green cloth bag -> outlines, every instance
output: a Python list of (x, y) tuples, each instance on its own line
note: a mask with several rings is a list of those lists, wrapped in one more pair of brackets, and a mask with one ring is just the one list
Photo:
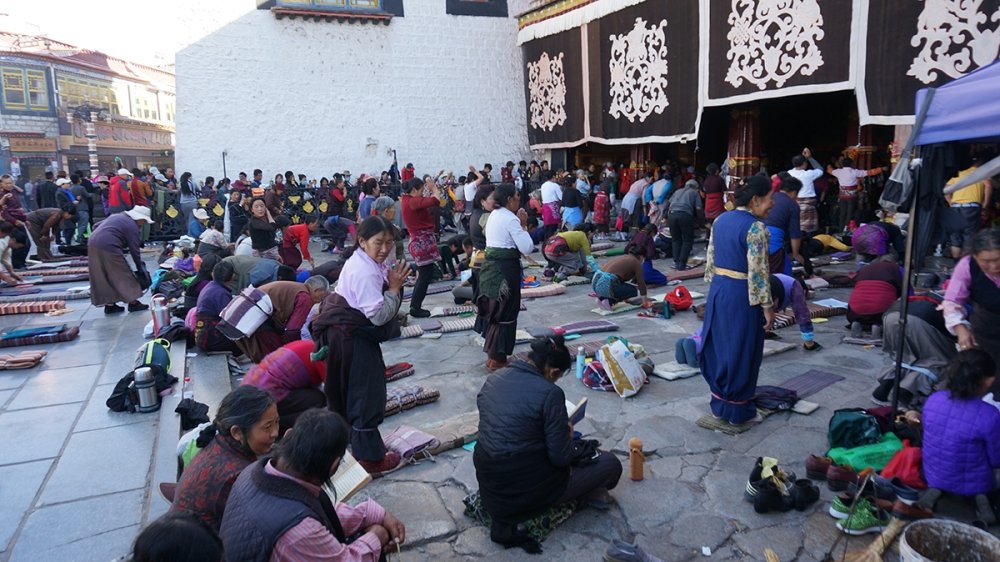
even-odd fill
[(903, 448), (903, 444), (894, 433), (890, 432), (883, 435), (879, 443), (864, 445), (848, 449), (840, 447), (830, 449), (827, 454), (838, 465), (849, 465), (858, 472), (870, 467), (877, 471), (881, 471), (890, 461), (896, 453)]

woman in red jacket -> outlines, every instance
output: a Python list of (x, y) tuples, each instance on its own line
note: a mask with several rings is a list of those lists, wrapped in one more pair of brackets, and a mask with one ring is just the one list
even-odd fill
[(401, 198), (402, 218), (410, 236), (409, 251), (417, 266), (417, 278), (412, 295), (409, 314), (414, 317), (421, 318), (430, 316), (430, 312), (421, 307), (432, 277), (436, 263), (440, 260), (436, 230), (436, 211), (439, 204), (438, 187), (434, 181), (427, 184), (430, 190), (429, 196), (422, 196), (425, 182), (417, 177), (402, 185), (404, 192)]
[(318, 230), (319, 223), (317, 216), (307, 216), (302, 223), (288, 226), (282, 230), (282, 241), (279, 251), (283, 264), (296, 269), (302, 264), (303, 260), (308, 261), (311, 267), (315, 269), (315, 263), (309, 251), (310, 236)]

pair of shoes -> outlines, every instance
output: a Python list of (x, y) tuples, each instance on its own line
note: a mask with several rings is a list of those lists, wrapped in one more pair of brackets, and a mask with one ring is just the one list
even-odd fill
[(852, 484), (848, 484), (847, 492), (853, 495), (859, 494), (863, 497), (874, 498), (891, 502), (897, 500), (897, 495), (894, 487), (889, 479), (876, 475), (870, 478), (864, 486), (860, 488), (861, 474), (859, 474), (859, 483)]
[(809, 479), (800, 479), (795, 481), (790, 490), (790, 495), (793, 501), (794, 508), (798, 511), (804, 511), (810, 505), (818, 501), (820, 494), (818, 487), (813, 484)]
[(933, 517), (933, 510), (922, 506), (918, 503), (908, 504), (898, 500), (893, 503), (891, 511), (893, 516), (901, 520), (910, 521), (929, 518)]
[(603, 559), (606, 562), (662, 562), (662, 560), (646, 553), (641, 547), (616, 539), (612, 539), (604, 554)]
[(857, 321), (852, 322), (850, 327), (851, 331), (851, 338), (861, 338), (863, 335), (863, 325)]
[[(790, 492), (790, 488), (786, 483), (776, 476), (771, 476), (759, 482), (756, 486), (757, 492), (753, 500), (754, 509), (756, 513), (762, 514), (771, 511), (786, 512), (792, 509), (795, 505), (795, 501)], [(816, 494), (818, 499), (818, 489)]]
[(863, 505), (860, 500), (855, 506), (854, 513), (836, 523), (837, 527), (843, 532), (850, 535), (862, 535), (870, 533), (881, 533), (890, 520), (890, 515), (883, 510), (873, 506), (866, 501)]
[(124, 312), (126, 308), (116, 305), (118, 304), (112, 304), (104, 306), (104, 314), (109, 315), (107, 314), (112, 314)]
[(128, 312), (132, 312), (148, 310), (150, 305), (144, 304), (140, 302), (130, 303), (127, 306)]
[(778, 460), (770, 457), (758, 457), (748, 479), (744, 493), (744, 500), (753, 503), (758, 491), (758, 485), (765, 480), (775, 475), (782, 484), (786, 488), (796, 481), (796, 477), (794, 472), (786, 472), (778, 466)]
[(489, 371), (493, 372), (505, 367), (506, 367), (509, 361), (505, 361), (501, 362), (489, 357), (486, 363), (486, 367)]
[(614, 500), (606, 488), (599, 488), (586, 495), (583, 499), (585, 505), (591, 508), (601, 511), (605, 511), (609, 510)]
[(415, 318), (426, 318), (431, 316), (431, 312), (425, 309), (414, 309), (410, 308), (409, 315)]
[(402, 466), (400, 454), (393, 451), (387, 451), (384, 458), (379, 461), (358, 460), (359, 463), (374, 479), (394, 471)]
[(857, 484), (859, 477), (854, 468), (848, 465), (838, 465), (832, 462), (826, 473), (827, 485), (830, 490), (839, 492), (847, 490), (849, 484)]
[(833, 463), (832, 457), (824, 456), (818, 456), (811, 453), (807, 458), (805, 464), (807, 477), (816, 480), (825, 480), (827, 471)]
[[(837, 519), (845, 519), (850, 515), (852, 503), (855, 503), (855, 496), (849, 493), (845, 493), (836, 495), (828, 511), (829, 515)], [(875, 507), (884, 511), (890, 511), (893, 506), (893, 502), (887, 500), (875, 499), (865, 497), (857, 498), (855, 510), (863, 509), (871, 509), (874, 501)]]

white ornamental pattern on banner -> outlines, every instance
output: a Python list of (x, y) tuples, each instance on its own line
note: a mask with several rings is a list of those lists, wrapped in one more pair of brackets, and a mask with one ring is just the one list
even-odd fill
[(957, 78), (974, 69), (988, 64), (997, 59), (1000, 52), (1000, 7), (992, 15), (982, 11), (983, 0), (927, 0), (918, 20), (917, 31), (911, 40), (911, 46), (922, 48), (914, 59), (907, 73), (925, 84), (934, 82), (940, 72), (951, 78)]
[(772, 81), (775, 87), (780, 88), (791, 78), (798, 74), (809, 76), (825, 63), (817, 43), (824, 37), (822, 14), (817, 0), (732, 0), (732, 9), (728, 19), (730, 30), (727, 35), (730, 45), (726, 59), (731, 61), (725, 80), (735, 88), (740, 87), (745, 80), (764, 91)]
[(642, 123), (654, 112), (661, 115), (669, 103), (666, 90), (668, 69), (665, 37), (666, 19), (648, 27), (644, 19), (636, 18), (633, 29), (627, 33), (610, 36), (611, 48), (609, 65), (610, 75), (610, 101), (609, 114), (617, 119), (623, 116), (633, 123), (637, 117)]
[(529, 107), (531, 113), (530, 126), (535, 129), (543, 129), (550, 132), (557, 126), (561, 126), (567, 119), (565, 108), (567, 91), (563, 66), (564, 53), (559, 53), (555, 58), (550, 58), (547, 52), (543, 52), (538, 60), (527, 64), (529, 96), (530, 100)]

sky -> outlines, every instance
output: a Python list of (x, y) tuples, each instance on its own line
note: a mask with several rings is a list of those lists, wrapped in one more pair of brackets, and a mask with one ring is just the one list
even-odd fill
[(255, 9), (256, 0), (4, 0), (0, 5), (0, 30), (44, 36), (83, 48), (101, 51), (116, 57), (151, 65), (172, 65), (176, 52), (246, 12)]

